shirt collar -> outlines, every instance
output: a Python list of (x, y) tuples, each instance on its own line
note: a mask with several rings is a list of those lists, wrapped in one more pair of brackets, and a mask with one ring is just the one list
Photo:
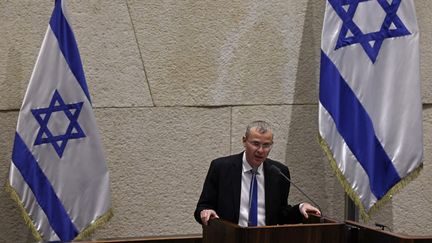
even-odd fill
[[(242, 161), (242, 168), (243, 172), (246, 172), (252, 170), (252, 167), (248, 162), (246, 158), (246, 154), (247, 153), (243, 152)], [(258, 168), (257, 170), (258, 174), (262, 174), (263, 170), (263, 164), (265, 163), (262, 163)]]

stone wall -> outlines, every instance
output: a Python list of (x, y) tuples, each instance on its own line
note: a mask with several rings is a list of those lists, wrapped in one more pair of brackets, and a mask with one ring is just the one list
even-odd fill
[[(201, 227), (193, 220), (193, 213), (210, 161), (217, 157), (242, 151), (241, 138), (247, 123), (252, 120), (265, 119), (274, 125), (275, 143), (270, 157), (288, 164), (293, 179), (319, 203), (325, 215), (337, 219), (344, 219), (344, 193), (317, 141), (317, 103), (321, 28), (324, 15), (325, 0), (297, 0), (203, 0), (199, 1), (177, 0), (69, 0), (68, 4), (70, 20), (78, 43), (111, 176), (112, 203), (115, 215), (109, 223), (94, 234), (93, 238), (125, 237), (201, 233)], [(12, 0), (0, 0), (0, 184), (4, 185), (7, 180), (14, 133), (19, 109), (51, 15), (53, 1)], [(421, 36), (421, 69), (423, 97), (425, 155), (423, 172), (377, 213), (369, 223), (379, 222), (387, 225), (395, 231), (413, 234), (432, 235), (432, 186), (432, 148), (432, 96), (430, 80), (432, 76), (432, 2), (427, 0), (415, 0)], [(0, 194), (0, 242), (34, 242), (31, 234), (26, 227), (14, 202), (3, 189)], [(293, 204), (306, 199), (293, 188), (289, 201)]]

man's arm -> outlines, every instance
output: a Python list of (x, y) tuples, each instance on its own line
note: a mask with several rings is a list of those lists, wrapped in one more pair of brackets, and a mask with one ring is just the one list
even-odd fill
[(212, 161), (206, 177), (201, 195), (197, 204), (194, 216), (197, 222), (201, 224), (207, 225), (208, 220), (211, 218), (219, 218), (216, 212), (217, 205), (218, 189), (219, 191), (218, 184), (218, 180), (219, 180), (215, 161)]
[[(281, 213), (281, 217), (279, 221), (280, 224), (292, 224), (301, 223), (302, 221), (302, 214), (300, 210), (300, 204), (299, 204), (292, 206), (288, 204), (288, 198), (290, 190), (290, 184), (288, 181), (283, 178), (281, 178), (281, 208), (282, 212)], [(282, 171), (281, 172), (287, 177), (290, 178), (290, 175), (289, 170), (287, 166), (284, 165), (278, 168)]]
[(208, 221), (213, 218), (219, 218), (219, 217), (216, 212), (212, 209), (205, 209), (201, 211), (200, 214), (201, 223), (204, 225), (208, 225)]
[(301, 203), (299, 207), (300, 211), (304, 218), (308, 219), (310, 213), (311, 214), (318, 216), (321, 216), (321, 213), (319, 209), (306, 202), (305, 203)]
[[(283, 218), (284, 223), (300, 223), (303, 221), (303, 217), (307, 219), (310, 216), (307, 214), (314, 214), (318, 216), (322, 215), (321, 214), (320, 210), (310, 204), (306, 202), (292, 206), (288, 205), (287, 200), (289, 192), (290, 184), (286, 181), (287, 185), (286, 186), (287, 190), (286, 195), (286, 199), (282, 202), (286, 202), (286, 204), (283, 209), (284, 211), (283, 216), (284, 214), (284, 220)], [(285, 168), (281, 169), (282, 173), (289, 178), (290, 178), (290, 174), (288, 168), (284, 166)]]

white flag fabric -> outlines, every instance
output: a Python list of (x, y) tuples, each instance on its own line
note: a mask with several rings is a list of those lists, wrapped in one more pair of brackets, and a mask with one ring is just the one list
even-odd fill
[(423, 146), (422, 129), (422, 109), (419, 70), (419, 33), (416, 18), (414, 2), (410, 0), (327, 0), (322, 34), (321, 53), (321, 66), (319, 96), (319, 131), (322, 144), (330, 158), (331, 163), (347, 192), (358, 206), (362, 215), (367, 218), (373, 210), (391, 197), (391, 195), (416, 176), (422, 167)]
[(24, 211), (24, 216), (37, 239), (47, 241), (72, 241), (92, 231), (97, 225), (107, 221), (112, 216), (109, 185), (109, 176), (98, 133), (86, 82), (76, 42), (68, 18), (64, 1), (56, 0), (54, 9), (25, 96), (19, 115), (13, 148), (8, 187)]

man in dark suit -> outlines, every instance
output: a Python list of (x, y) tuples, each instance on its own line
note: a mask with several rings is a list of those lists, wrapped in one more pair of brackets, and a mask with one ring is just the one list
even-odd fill
[(293, 206), (288, 205), (289, 183), (270, 167), (275, 166), (286, 176), (290, 177), (288, 168), (281, 163), (267, 158), (273, 143), (273, 134), (270, 125), (263, 121), (256, 121), (249, 124), (243, 138), (244, 152), (235, 155), (219, 158), (212, 161), (194, 215), (197, 222), (206, 225), (211, 218), (220, 218), (244, 226), (257, 226), (293, 223), (300, 223), (303, 217), (307, 218), (309, 213), (320, 215), (320, 211), (308, 203), (303, 203)]

